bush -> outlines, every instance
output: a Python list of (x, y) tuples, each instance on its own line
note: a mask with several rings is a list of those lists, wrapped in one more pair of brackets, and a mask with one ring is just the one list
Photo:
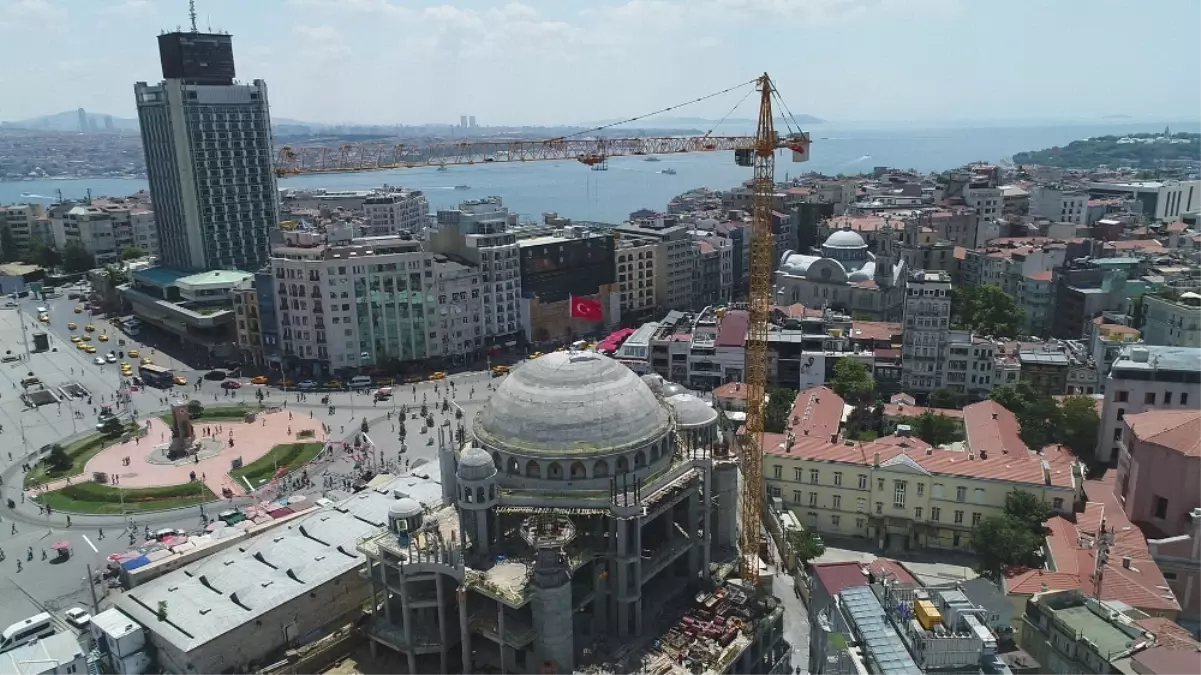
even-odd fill
[(299, 431), (295, 434), (297, 439), (310, 438), (315, 438), (315, 430), (311, 429), (304, 429)]
[(203, 415), (204, 408), (200, 401), (196, 400), (190, 400), (187, 405), (187, 408), (190, 416), (194, 418)]
[(362, 433), (367, 433), (369, 430), (369, 424), (367, 418), (363, 417), (361, 423), (360, 428)]
[(72, 460), (61, 444), (56, 443), (52, 447), (48, 455), (44, 461), (51, 471), (58, 472), (64, 471), (70, 468), (72, 464)]

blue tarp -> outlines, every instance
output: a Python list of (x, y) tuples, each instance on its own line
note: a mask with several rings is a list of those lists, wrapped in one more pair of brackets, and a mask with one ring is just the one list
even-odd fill
[(150, 562), (149, 558), (144, 555), (121, 563), (123, 569), (127, 571), (131, 571), (149, 564)]

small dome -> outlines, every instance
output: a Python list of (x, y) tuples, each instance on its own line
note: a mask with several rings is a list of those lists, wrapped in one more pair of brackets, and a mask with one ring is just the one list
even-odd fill
[(687, 391), (684, 387), (678, 384), (670, 382), (666, 382), (662, 389), (661, 395), (665, 398), (667, 398), (686, 393)]
[(461, 452), (459, 460), (459, 465), (469, 467), (484, 467), (493, 466), (494, 463), (492, 458), (485, 450), (470, 445)]
[(388, 512), (391, 518), (409, 518), (423, 514), (423, 509), (420, 503), (414, 499), (407, 497), (395, 500), (389, 507)]
[(702, 400), (691, 394), (678, 394), (666, 399), (668, 404), (672, 406), (676, 414), (677, 423), (682, 427), (693, 427), (704, 426), (716, 422), (718, 416), (716, 411)]
[(654, 373), (641, 376), (642, 381), (646, 384), (651, 391), (657, 395), (661, 395), (665, 382), (663, 376)]
[(832, 233), (823, 244), (823, 247), (845, 249), (858, 249), (867, 247), (865, 240), (856, 232), (844, 229)]
[(606, 455), (654, 442), (669, 431), (669, 412), (640, 377), (624, 365), (604, 355), (590, 352), (554, 352), (523, 364), (506, 377), (474, 420), (473, 433), (483, 446), (526, 456), (536, 455), (562, 457)]

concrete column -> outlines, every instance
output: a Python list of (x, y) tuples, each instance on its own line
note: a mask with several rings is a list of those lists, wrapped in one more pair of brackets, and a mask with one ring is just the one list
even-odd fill
[(438, 574), (435, 578), (437, 604), (438, 602), (437, 612), (439, 632), (441, 673), (448, 673), (448, 651), (449, 653), (448, 627), (444, 586), (444, 575)]
[(630, 577), (632, 565), (629, 560), (629, 545), (630, 537), (628, 529), (631, 525), (632, 520), (620, 519), (616, 521), (617, 560), (615, 566), (614, 584), (616, 600), (615, 609), (617, 614), (616, 629), (619, 638), (625, 638), (630, 636), (628, 603), (625, 599), (630, 587)]
[(639, 517), (630, 521), (630, 526), (635, 528), (634, 554), (635, 558), (632, 566), (634, 586), (639, 598), (633, 602), (633, 627), (634, 635), (642, 635), (642, 601), (641, 597), (644, 584), (642, 552), (643, 548), (642, 541), (643, 519)]
[(508, 671), (507, 652), (505, 630), (505, 619), (504, 606), (501, 602), (497, 601), (498, 621), (498, 627), (499, 649), (501, 665), (501, 675), (506, 675)]
[(695, 581), (699, 569), (701, 554), (701, 549), (704, 541), (697, 531), (700, 519), (699, 510), (700, 495), (695, 489), (688, 498), (687, 511), (687, 535), (691, 542), (689, 553), (689, 568), (691, 576), (690, 583)]
[[(698, 515), (703, 532), (702, 553), (702, 576), (708, 576), (711, 560), (712, 536), (713, 525), (710, 516), (712, 512), (712, 500), (713, 496), (712, 485), (714, 473), (712, 463), (709, 461), (709, 470), (705, 478), (703, 485), (702, 512)], [(704, 517), (699, 516), (704, 513)]]
[(717, 493), (718, 505), (716, 516), (715, 536), (717, 546), (724, 549), (736, 549), (738, 545), (738, 516), (739, 510), (738, 487), (739, 478), (736, 464), (728, 463), (715, 468), (713, 473), (714, 477), (714, 487)]
[(564, 573), (561, 582), (554, 586), (539, 586), (536, 591), (532, 603), (533, 626), (537, 637), (536, 641), (541, 659), (555, 664), (556, 673), (572, 673), (574, 669), (574, 648), (572, 592), (570, 577)]
[(609, 571), (604, 561), (598, 561), (595, 573), (595, 582), (594, 586), (595, 590), (593, 605), (593, 634), (604, 634), (609, 632), (608, 619), (608, 600), (609, 596), (607, 590), (609, 585), (607, 578)]
[(416, 673), (416, 659), (413, 647), (412, 614), (409, 606), (408, 589), (408, 584), (405, 577), (401, 574), (400, 579), (401, 584), (400, 587), (401, 609), (403, 625), (403, 631), (407, 650), (406, 654), (410, 673)]
[(459, 614), (462, 668), (463, 673), (473, 673), (473, 665), (471, 657), (471, 636), (469, 630), (468, 620), (467, 591), (465, 586), (460, 586), (456, 589), (457, 597), (457, 603)]

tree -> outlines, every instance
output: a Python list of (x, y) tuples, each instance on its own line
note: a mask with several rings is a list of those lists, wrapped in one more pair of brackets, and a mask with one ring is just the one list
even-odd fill
[(6, 224), (0, 226), (0, 259), (4, 262), (11, 262), (17, 260), (19, 251), (15, 238), (9, 226)]
[(50, 470), (56, 472), (60, 472), (65, 471), (72, 466), (72, 459), (67, 454), (62, 445), (55, 443), (51, 448), (47, 456), (44, 461)]
[(1035, 494), (1027, 491), (1014, 489), (1007, 493), (1005, 502), (1004, 511), (1005, 516), (1026, 527), (1030, 532), (1041, 537), (1046, 535), (1046, 529), (1044, 523), (1052, 516), (1052, 509)]
[(855, 405), (869, 403), (872, 399), (876, 383), (865, 365), (853, 357), (848, 356), (840, 359), (835, 366), (834, 375), (831, 381), (831, 388), (848, 403)]
[(363, 416), (360, 427), (362, 433), (367, 433), (369, 430), (369, 424), (367, 418)]
[(1024, 567), (1040, 567), (1042, 562), (1040, 553), (1043, 540), (1011, 518), (993, 515), (984, 518), (973, 528), (970, 538), (970, 546), (978, 557), (978, 570), (981, 576), (995, 581), (1000, 579), (1006, 568), (1017, 566)]
[(990, 392), (989, 399), (997, 402), (1003, 407), (1017, 415), (1021, 413), (1037, 395), (1026, 382), (1019, 382), (1015, 384), (1008, 384), (997, 387)]
[(929, 398), (929, 407), (951, 409), (956, 409), (960, 407), (960, 399), (959, 395), (947, 389), (938, 389), (931, 394)]
[(850, 439), (865, 442), (877, 439), (884, 431), (884, 413), (882, 405), (878, 405), (873, 408), (865, 406), (854, 407), (847, 418), (844, 435)]
[(91, 269), (95, 266), (95, 260), (93, 255), (78, 241), (70, 241), (64, 248), (62, 255), (62, 265), (64, 270), (69, 273), (78, 273), (87, 271)]
[(790, 530), (787, 535), (787, 540), (800, 566), (806, 565), (811, 561), (822, 556), (825, 552), (824, 542), (817, 536), (806, 530)]
[(200, 401), (196, 400), (190, 400), (187, 405), (188, 412), (191, 418), (195, 418), (199, 417), (203, 414), (204, 408)]
[(135, 246), (125, 248), (122, 252), (121, 257), (122, 261), (132, 260), (144, 257), (147, 255), (147, 251)]
[(952, 289), (952, 323), (980, 334), (996, 337), (1009, 338), (1016, 337), (1023, 331), (1025, 323), (1025, 312), (1000, 287), (989, 285), (975, 285), (973, 286), (958, 286)]
[(1059, 426), (1059, 435), (1060, 441), (1078, 455), (1084, 455), (1093, 451), (1096, 445), (1101, 422), (1097, 410), (1096, 402), (1091, 396), (1069, 396), (1061, 402), (1061, 422)]
[(939, 446), (955, 442), (963, 438), (959, 425), (953, 418), (931, 411), (927, 411), (920, 416), (904, 418), (902, 423), (910, 425), (914, 436), (934, 446)]
[(764, 413), (764, 430), (773, 433), (783, 433), (788, 425), (788, 418), (797, 396), (797, 392), (790, 389), (781, 388), (770, 392)]
[(129, 281), (128, 273), (121, 267), (114, 265), (106, 265), (104, 269), (104, 277), (110, 287), (115, 288)]
[(30, 244), (25, 260), (30, 263), (48, 270), (52, 270), (61, 264), (61, 256), (57, 250), (39, 241)]
[(110, 436), (116, 436), (121, 434), (124, 430), (124, 426), (120, 420), (120, 419), (115, 416), (109, 416), (101, 423), (99, 431), (103, 434)]
[(404, 441), (407, 433), (406, 426), (402, 417), (399, 427), (398, 432), (398, 436), (399, 440)]

